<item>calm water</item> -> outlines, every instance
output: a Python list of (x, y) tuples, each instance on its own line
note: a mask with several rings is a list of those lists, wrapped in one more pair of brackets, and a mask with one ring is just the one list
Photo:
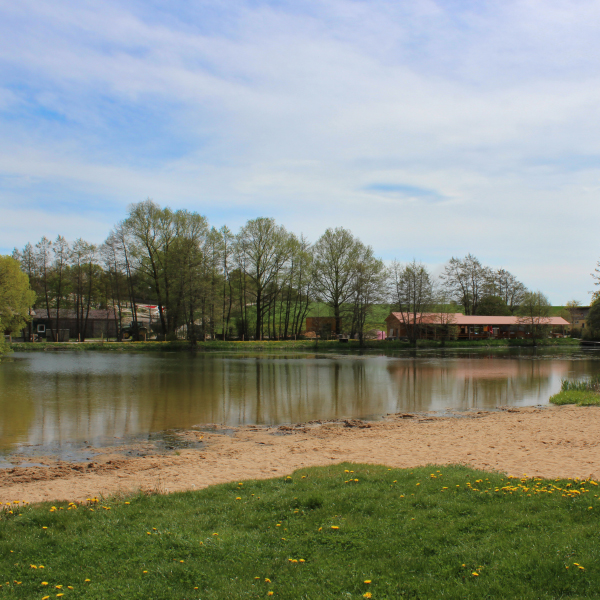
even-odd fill
[(5, 453), (27, 445), (54, 449), (71, 444), (104, 444), (130, 436), (147, 436), (155, 432), (213, 423), (236, 425), (253, 423), (274, 425), (285, 423), (346, 417), (377, 419), (388, 413), (494, 408), (503, 405), (531, 405), (548, 403), (548, 397), (559, 390), (561, 379), (585, 377), (600, 372), (600, 356), (594, 353), (575, 352), (531, 355), (524, 351), (509, 353), (505, 351), (493, 354), (437, 353), (414, 355), (377, 356), (294, 354), (290, 355), (188, 354), (119, 354), (92, 352), (15, 353), (10, 361), (0, 363), (0, 451)]

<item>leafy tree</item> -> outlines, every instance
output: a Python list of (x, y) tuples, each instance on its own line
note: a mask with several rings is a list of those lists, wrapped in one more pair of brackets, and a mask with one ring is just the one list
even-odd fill
[(359, 344), (363, 346), (365, 324), (375, 305), (385, 301), (386, 285), (386, 274), (383, 262), (374, 256), (372, 248), (368, 246), (363, 246), (355, 267), (352, 305), (353, 303), (353, 331), (357, 331), (359, 338)]
[(510, 314), (513, 314), (522, 301), (527, 289), (525, 285), (516, 279), (517, 278), (505, 269), (501, 268), (496, 270), (488, 269), (487, 272), (488, 284), (487, 284), (489, 295), (497, 296), (503, 299), (509, 310)]
[(539, 291), (534, 292), (527, 292), (524, 297), (518, 310), (518, 323), (522, 325), (526, 326), (531, 335), (533, 345), (536, 345), (536, 340), (540, 338), (548, 329), (551, 306), (546, 296)]
[(462, 259), (452, 257), (446, 266), (442, 275), (440, 276), (446, 289), (450, 295), (450, 297), (463, 306), (466, 315), (474, 315), (481, 298), (485, 295), (486, 286), (489, 285), (490, 277), (489, 269), (486, 269), (475, 256), (469, 254)]
[(236, 238), (236, 260), (241, 273), (248, 278), (250, 285), (244, 287), (244, 295), (249, 292), (254, 300), (256, 316), (255, 333), (256, 339), (262, 338), (264, 314), (278, 291), (278, 278), (291, 253), (290, 238), (284, 227), (276, 225), (275, 220), (271, 218), (258, 218), (249, 221), (241, 229)]
[(1, 333), (7, 332), (12, 333), (21, 330), (30, 319), (29, 312), (35, 301), (35, 293), (31, 290), (28, 277), (21, 269), (19, 262), (10, 256), (0, 256), (0, 319), (2, 324)]
[(350, 301), (354, 293), (356, 268), (364, 248), (359, 239), (354, 237), (350, 231), (340, 227), (335, 229), (328, 228), (314, 246), (314, 285), (315, 295), (332, 309), (336, 323), (336, 333), (340, 333), (342, 329), (342, 306)]
[(600, 338), (600, 299), (596, 299), (591, 305), (586, 320), (586, 325), (587, 325), (585, 335), (586, 339), (596, 339)]
[(5, 339), (3, 332), (6, 330), (3, 326), (0, 318), (0, 358), (3, 354), (7, 354), (11, 351), (9, 346)]
[(485, 316), (489, 315), (502, 316), (510, 316), (512, 313), (505, 300), (498, 296), (486, 296), (480, 301), (475, 314)]

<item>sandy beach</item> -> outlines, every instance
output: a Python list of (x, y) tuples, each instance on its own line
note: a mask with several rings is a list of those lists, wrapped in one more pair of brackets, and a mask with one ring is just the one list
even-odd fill
[(61, 500), (83, 501), (87, 498), (129, 493), (138, 491), (163, 493), (202, 488), (227, 481), (284, 476), (301, 467), (335, 464), (346, 461), (387, 465), (391, 467), (412, 467), (430, 464), (462, 464), (485, 470), (547, 478), (588, 477), (600, 478), (600, 407), (548, 407), (512, 408), (491, 412), (472, 412), (456, 417), (398, 414), (379, 422), (347, 421), (290, 425), (273, 428), (253, 426), (238, 428), (228, 435), (191, 430), (181, 433), (186, 439), (195, 440), (202, 438), (203, 448), (154, 453), (146, 447), (143, 456), (126, 457), (121, 449), (99, 449), (90, 463), (58, 462), (50, 456), (35, 460), (45, 466), (0, 469), (0, 502), (19, 500), (29, 502)]

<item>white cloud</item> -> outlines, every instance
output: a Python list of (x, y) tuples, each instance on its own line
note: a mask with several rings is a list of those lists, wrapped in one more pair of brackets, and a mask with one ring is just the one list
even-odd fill
[[(127, 204), (150, 196), (160, 203), (199, 209), (218, 225), (225, 221), (234, 226), (256, 214), (273, 215), (295, 231), (303, 230), (314, 239), (328, 226), (346, 225), (386, 257), (419, 258), (436, 265), (450, 256), (473, 252), (485, 262), (510, 269), (531, 286), (547, 291), (555, 303), (586, 294), (597, 253), (595, 222), (598, 215), (600, 136), (600, 70), (594, 58), (600, 50), (596, 24), (600, 15), (599, 3), (512, 1), (501, 4), (335, 0), (303, 3), (204, 3), (192, 6), (176, 3), (157, 9), (146, 3), (47, 1), (0, 2), (0, 71), (6, 84), (0, 91), (0, 205), (4, 222), (38, 223), (28, 228), (0, 226), (4, 246), (23, 245), (35, 232), (102, 239), (111, 224), (123, 216)], [(430, 190), (430, 198), (381, 192), (385, 185)]]

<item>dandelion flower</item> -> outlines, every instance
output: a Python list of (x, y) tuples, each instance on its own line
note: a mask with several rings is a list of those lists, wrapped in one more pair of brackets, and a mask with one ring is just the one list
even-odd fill
[(274, 592), (272, 591), (268, 591), (267, 596), (273, 596), (274, 594)]
[(371, 580), (365, 580), (364, 583), (366, 584), (370, 584), (371, 582)]
[(46, 581), (42, 582), (41, 583), (42, 586), (47, 586), (48, 584), (48, 582), (44, 582)]
[(372, 594), (369, 592), (365, 592), (367, 593), (363, 594), (363, 597), (368, 599), (372, 598)]
[(479, 575), (480, 574), (476, 572), (472, 572), (472, 576), (478, 577)]
[(339, 526), (331, 526), (331, 529), (338, 530), (339, 528)]
[(85, 579), (84, 582), (89, 582), (92, 580), (88, 579)]
[(267, 583), (271, 583), (271, 580), (269, 578), (265, 578), (264, 582), (265, 581)]

